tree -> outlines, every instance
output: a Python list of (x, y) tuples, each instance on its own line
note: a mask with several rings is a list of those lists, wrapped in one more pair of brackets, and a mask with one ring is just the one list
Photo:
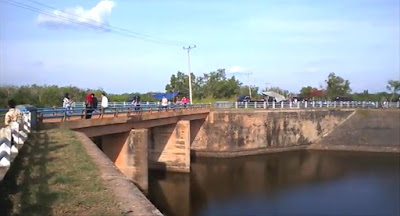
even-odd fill
[(391, 101), (393, 101), (394, 95), (398, 92), (400, 91), (400, 80), (389, 80), (388, 83), (387, 88), (392, 94), (390, 100)]
[(308, 87), (302, 87), (302, 89), (300, 91), (300, 96), (304, 98), (307, 98), (308, 99), (312, 97), (311, 95), (314, 88), (310, 86), (306, 86)]
[(328, 79), (326, 80), (325, 81), (327, 85), (326, 92), (327, 97), (332, 99), (338, 96), (346, 96), (350, 94), (351, 90), (350, 86), (350, 82), (348, 80), (344, 80), (342, 77), (338, 76), (335, 75), (335, 73), (331, 73), (328, 75)]

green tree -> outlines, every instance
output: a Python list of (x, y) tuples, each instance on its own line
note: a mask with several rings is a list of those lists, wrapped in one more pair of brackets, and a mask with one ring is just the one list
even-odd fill
[(302, 87), (302, 89), (300, 91), (300, 96), (305, 98), (309, 98), (308, 99), (312, 97), (312, 91), (316, 88), (310, 87), (312, 86), (308, 86), (306, 87)]
[(348, 80), (344, 80), (342, 77), (338, 76), (335, 75), (335, 73), (331, 73), (328, 75), (328, 79), (326, 80), (325, 81), (327, 85), (326, 92), (327, 97), (332, 99), (333, 98), (339, 96), (346, 96), (350, 94), (351, 90), (350, 86), (350, 82)]
[(400, 91), (400, 80), (389, 80), (388, 83), (387, 88), (392, 94), (390, 98), (390, 101), (393, 101), (395, 94)]

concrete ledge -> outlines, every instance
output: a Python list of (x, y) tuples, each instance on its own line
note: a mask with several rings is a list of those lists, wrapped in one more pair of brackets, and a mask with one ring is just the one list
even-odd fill
[(270, 153), (281, 152), (297, 150), (304, 150), (308, 148), (308, 145), (299, 145), (297, 146), (286, 147), (264, 148), (254, 149), (242, 150), (220, 151), (214, 151), (200, 150), (192, 149), (191, 151), (191, 155), (199, 157), (208, 157), (225, 158), (254, 155)]
[(321, 145), (313, 144), (307, 147), (308, 150), (325, 150), (344, 151), (351, 151), (368, 152), (387, 153), (400, 153), (400, 146), (365, 146), (339, 145)]
[(161, 212), (156, 208), (136, 186), (120, 172), (104, 153), (84, 134), (80, 132), (74, 132), (83, 145), (88, 154), (99, 168), (101, 175), (102, 180), (105, 186), (112, 191), (113, 191), (122, 211), (122, 215), (139, 215), (148, 216), (153, 215), (162, 216)]

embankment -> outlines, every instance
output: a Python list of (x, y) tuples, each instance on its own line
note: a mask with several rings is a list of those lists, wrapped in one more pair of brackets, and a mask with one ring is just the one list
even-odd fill
[(342, 150), (368, 151), (381, 152), (400, 152), (400, 110), (357, 110), (355, 114), (350, 118), (330, 133), (323, 137), (317, 142), (310, 146), (310, 149)]
[(343, 121), (347, 119), (354, 111), (350, 110), (289, 110), (267, 111), (250, 111), (240, 110), (236, 111), (212, 111), (194, 138), (191, 147), (193, 154), (199, 156), (224, 157), (230, 157), (244, 155), (260, 154), (262, 153), (300, 149), (305, 149), (311, 144), (320, 139), (323, 135), (328, 133)]

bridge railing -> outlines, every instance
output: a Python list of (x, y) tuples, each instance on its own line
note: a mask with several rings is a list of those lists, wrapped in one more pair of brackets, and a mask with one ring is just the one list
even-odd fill
[[(0, 167), (8, 167), (11, 165), (12, 159), (14, 155), (18, 154), (18, 146), (23, 145), (27, 138), (29, 133), (31, 132), (32, 122), (32, 113), (27, 107), (21, 106), (17, 108), (21, 111), (21, 116), (18, 122), (13, 122), (6, 126), (0, 127)], [(4, 117), (8, 109), (0, 109), (0, 115), (4, 123)], [(4, 176), (0, 176), (0, 180), (1, 178)]]
[(84, 107), (72, 107), (69, 109), (60, 107), (46, 108), (37, 108), (38, 121), (42, 121), (46, 119), (59, 119), (62, 121), (67, 121), (73, 117), (77, 117), (84, 118), (88, 117), (90, 118), (94, 116), (100, 118), (104, 117), (106, 115), (112, 115), (116, 117), (122, 115), (131, 115), (143, 113), (148, 113), (166, 111), (171, 111), (185, 109), (195, 109), (210, 108), (212, 104), (170, 104), (166, 107), (163, 107), (158, 104), (143, 104), (135, 106), (131, 105), (125, 105), (120, 103), (118, 104), (114, 104), (105, 109), (101, 109), (99, 106), (97, 109), (88, 109)]
[(360, 108), (364, 109), (368, 108), (372, 109), (385, 108), (400, 108), (400, 102), (382, 102), (360, 101), (304, 101), (296, 102), (282, 101), (280, 102), (216, 102), (214, 105), (215, 109), (304, 109), (327, 108)]

